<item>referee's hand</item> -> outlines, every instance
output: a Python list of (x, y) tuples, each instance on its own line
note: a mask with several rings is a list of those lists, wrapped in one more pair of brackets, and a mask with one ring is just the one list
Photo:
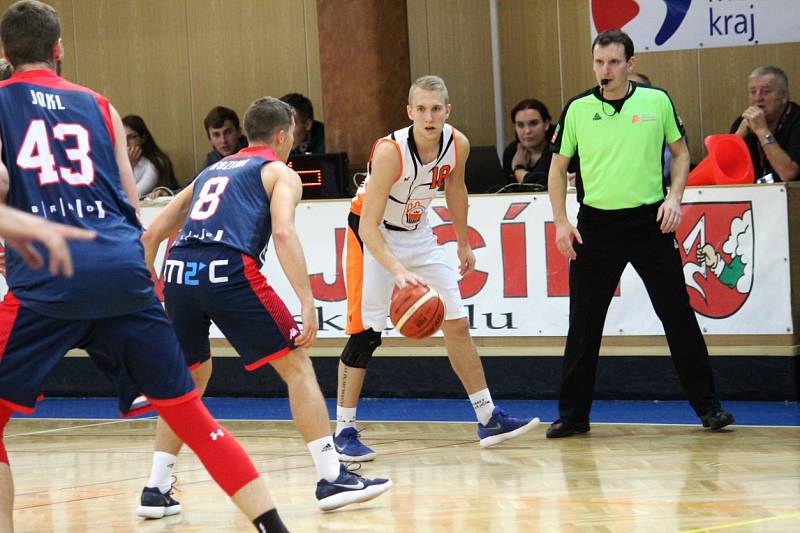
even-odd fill
[(679, 225), (682, 219), (682, 209), (680, 200), (668, 196), (659, 208), (657, 214), (657, 221), (660, 222), (660, 230), (664, 233), (670, 233), (675, 231)]
[(556, 241), (557, 247), (560, 253), (572, 260), (576, 259), (577, 256), (573, 246), (573, 241), (577, 239), (577, 242), (582, 244), (582, 238), (577, 228), (567, 221), (556, 221)]

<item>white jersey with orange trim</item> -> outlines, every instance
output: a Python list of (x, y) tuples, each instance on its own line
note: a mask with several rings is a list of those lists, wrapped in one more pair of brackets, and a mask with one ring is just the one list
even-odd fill
[(456, 166), (458, 159), (454, 127), (445, 124), (440, 141), (439, 153), (435, 159), (425, 165), (421, 161), (412, 135), (413, 125), (396, 131), (376, 141), (372, 149), (367, 177), (359, 188), (352, 202), (351, 211), (360, 216), (365, 189), (370, 182), (372, 158), (375, 148), (380, 142), (389, 141), (395, 145), (401, 157), (401, 169), (391, 189), (383, 219), (385, 226), (405, 230), (414, 230), (427, 220), (428, 207), (449, 174)]

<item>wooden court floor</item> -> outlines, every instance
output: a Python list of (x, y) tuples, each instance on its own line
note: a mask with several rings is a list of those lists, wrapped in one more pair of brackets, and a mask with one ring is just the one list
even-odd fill
[[(396, 484), (387, 494), (371, 502), (324, 514), (317, 510), (313, 492), (316, 480), (305, 446), (289, 422), (234, 421), (225, 424), (241, 441), (270, 485), (282, 517), (293, 532), (521, 532), (800, 531), (800, 428), (742, 427), (714, 435), (696, 426), (648, 426), (594, 425), (590, 436), (547, 441), (543, 424), (521, 438), (488, 450), (478, 448), (474, 424), (412, 423), (369, 423), (362, 437), (380, 453), (377, 460), (362, 467), (367, 476), (389, 475)], [(149, 474), (154, 422), (150, 420), (114, 421), (14, 420), (6, 428), (6, 442), (16, 483), (15, 519), (18, 532), (206, 532), (251, 531), (251, 526), (210, 479), (191, 452), (183, 451), (176, 467), (182, 515), (146, 522), (134, 516), (139, 493)]]

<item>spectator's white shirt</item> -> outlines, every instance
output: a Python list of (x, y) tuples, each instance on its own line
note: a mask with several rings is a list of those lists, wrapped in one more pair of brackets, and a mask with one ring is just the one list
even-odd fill
[(137, 193), (140, 198), (151, 192), (156, 186), (158, 182), (158, 172), (156, 168), (150, 160), (143, 156), (139, 158), (139, 159), (136, 165), (133, 169), (136, 185)]

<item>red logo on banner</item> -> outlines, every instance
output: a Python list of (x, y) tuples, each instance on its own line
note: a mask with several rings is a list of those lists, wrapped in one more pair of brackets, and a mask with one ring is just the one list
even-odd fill
[[(439, 245), (457, 241), (455, 230), (451, 222), (452, 218), (446, 207), (433, 207), (432, 210), (446, 223), (433, 227), (433, 232), (436, 236)], [(469, 298), (477, 294), (485, 285), (488, 277), (488, 273), (480, 270), (476, 270), (459, 281), (459, 288), (463, 299)], [(471, 227), (468, 227), (468, 241), (471, 248), (475, 250), (482, 248), (486, 246), (484, 239), (478, 231)]]
[(528, 206), (531, 202), (518, 202), (510, 204), (505, 213), (500, 227), (503, 265), (503, 296), (507, 298), (528, 297), (527, 284), (527, 251), (526, 226), (524, 222), (513, 222)]
[[(547, 293), (548, 297), (569, 297), (569, 258), (561, 254), (558, 249), (556, 244), (555, 235), (556, 231), (554, 222), (550, 221), (545, 222), (545, 243), (547, 286)], [(614, 297), (619, 297), (622, 292), (618, 283), (614, 293)]]
[(598, 32), (604, 31), (608, 29), (617, 29), (622, 28), (639, 14), (640, 8), (639, 4), (634, 0), (593, 0), (591, 4), (592, 17)]
[(754, 240), (751, 202), (712, 203), (683, 204), (684, 219), (676, 232), (677, 242), (683, 263), (683, 270), (691, 305), (701, 315), (712, 318), (726, 318), (739, 310), (747, 299), (752, 288), (754, 259)]
[[(591, 14), (597, 33), (611, 29), (621, 29), (639, 15), (640, 11), (639, 3), (635, 0), (591, 0)], [(681, 26), (686, 18), (692, 0), (662, 0), (666, 8), (666, 15), (654, 38), (655, 45), (661, 46), (673, 36)]]
[(336, 274), (333, 283), (326, 283), (323, 273), (314, 273), (309, 275), (309, 279), (314, 297), (318, 300), (328, 302), (334, 302), (341, 301), (346, 299), (346, 288), (344, 279), (342, 262), (343, 248), (345, 240), (345, 228), (337, 228), (334, 230), (335, 236), (335, 248), (336, 254), (335, 258)]

